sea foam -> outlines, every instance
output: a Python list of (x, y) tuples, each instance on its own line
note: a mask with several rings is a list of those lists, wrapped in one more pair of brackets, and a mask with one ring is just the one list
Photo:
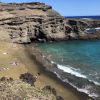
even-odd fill
[[(69, 74), (74, 75), (77, 77), (79, 77), (87, 79), (91, 82), (92, 82), (96, 85), (100, 86), (100, 83), (97, 82), (93, 80), (88, 79), (88, 77), (82, 74), (80, 73), (82, 72), (76, 72), (80, 70), (78, 69), (72, 68), (72, 67), (68, 65), (66, 66), (58, 64), (57, 63), (57, 67), (61, 70), (62, 70), (67, 73), (71, 73)], [(53, 61), (52, 63), (54, 63)]]
[(60, 64), (57, 65), (59, 69), (63, 70), (65, 72), (69, 73), (78, 77), (84, 78), (88, 78), (86, 76), (78, 72), (72, 68), (68, 65), (67, 66), (59, 65)]

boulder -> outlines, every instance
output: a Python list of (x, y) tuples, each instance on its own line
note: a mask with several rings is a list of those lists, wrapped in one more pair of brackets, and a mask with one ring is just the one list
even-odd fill
[(21, 74), (19, 78), (23, 81), (28, 83), (32, 85), (33, 86), (34, 86), (34, 82), (35, 83), (37, 78), (31, 74), (29, 73), (23, 73), (25, 74)]

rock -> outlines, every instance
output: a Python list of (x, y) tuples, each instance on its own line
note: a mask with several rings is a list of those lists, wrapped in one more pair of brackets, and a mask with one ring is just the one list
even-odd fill
[(34, 82), (35, 83), (37, 78), (31, 74), (29, 73), (23, 73), (25, 74), (21, 74), (20, 77), (21, 80), (30, 84), (33, 86), (34, 86)]
[[(100, 21), (93, 20), (75, 19), (69, 19), (65, 18), (59, 14), (59, 13), (54, 10), (53, 10), (51, 6), (44, 3), (34, 2), (30, 2), (32, 3), (1, 3), (0, 6), (0, 26), (4, 28), (5, 28), (6, 31), (9, 32), (9, 36), (12, 42), (19, 43), (29, 43), (35, 41), (43, 42), (50, 41), (59, 41), (71, 39), (100, 39), (100, 34), (99, 36), (100, 30), (97, 34), (97, 32), (94, 34), (89, 34), (85, 32), (85, 29), (91, 27), (100, 27)], [(85, 34), (80, 34), (83, 33)]]
[(1, 81), (5, 81), (6, 79), (6, 77), (2, 77), (0, 80)]
[(56, 100), (64, 100), (63, 97), (59, 96), (58, 97), (57, 95)]
[(0, 81), (8, 81), (12, 82), (13, 80), (13, 78), (9, 77), (1, 77)]
[(43, 90), (46, 91), (50, 92), (51, 93), (56, 96), (57, 94), (56, 90), (54, 89), (56, 88), (52, 88), (52, 87), (48, 85), (44, 87)]

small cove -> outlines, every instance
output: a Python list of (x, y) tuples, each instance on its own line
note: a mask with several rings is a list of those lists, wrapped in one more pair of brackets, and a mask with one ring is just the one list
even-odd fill
[[(55, 62), (58, 66), (59, 64), (58, 68), (59, 68), (65, 72), (70, 74), (73, 75), (73, 78), (76, 82), (73, 81), (73, 83), (69, 82), (71, 84), (78, 88), (78, 90), (80, 90), (89, 94), (90, 96), (95, 97), (100, 96), (100, 85), (99, 87), (100, 81), (100, 49), (100, 41), (98, 40), (88, 41), (87, 39), (86, 41), (82, 40), (75, 40), (71, 41), (62, 42), (46, 43), (39, 43), (38, 45), (42, 50), (44, 52), (48, 54), (54, 63)], [(78, 82), (78, 78), (75, 80), (74, 76), (82, 78), (80, 83), (76, 83)], [(64, 81), (65, 79), (66, 81), (66, 77), (65, 75), (62, 77)], [(74, 84), (79, 84), (81, 85), (80, 88), (76, 85)], [(92, 91), (92, 92), (89, 91), (93, 90)]]

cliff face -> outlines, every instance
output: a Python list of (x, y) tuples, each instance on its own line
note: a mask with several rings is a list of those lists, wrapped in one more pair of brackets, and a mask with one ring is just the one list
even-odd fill
[[(23, 3), (19, 4), (13, 3), (6, 4), (4, 3), (0, 3), (0, 27), (2, 27), (8, 32), (9, 32), (10, 39), (14, 42), (19, 43), (27, 43), (33, 41), (48, 41), (59, 40), (76, 39), (85, 39), (94, 38), (98, 38), (100, 37), (99, 34), (95, 33), (96, 34), (89, 34), (83, 31), (89, 27), (89, 22), (78, 20), (65, 19), (65, 18), (60, 15), (60, 14), (53, 10), (51, 6), (45, 4), (43, 3), (35, 2), (33, 3)], [(91, 23), (90, 25), (92, 25)]]
[(90, 20), (86, 19), (72, 19), (74, 20), (70, 19), (65, 19), (67, 20), (67, 24), (71, 25), (70, 26), (70, 31), (66, 33), (69, 34), (69, 39), (100, 39), (100, 30), (96, 30), (93, 28), (99, 28), (100, 26), (100, 20), (96, 20), (88, 19)]

